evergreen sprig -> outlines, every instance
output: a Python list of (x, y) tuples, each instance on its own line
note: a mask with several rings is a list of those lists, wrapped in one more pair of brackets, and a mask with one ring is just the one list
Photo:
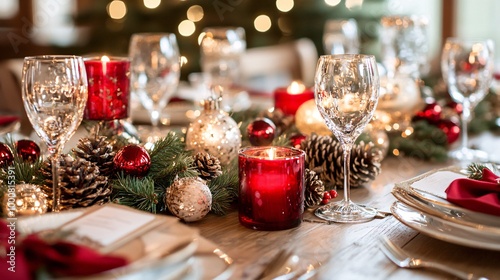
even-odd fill
[(159, 203), (159, 199), (158, 195), (155, 191), (155, 181), (151, 178), (146, 177), (142, 178), (138, 178), (121, 174), (117, 178), (111, 182), (114, 191), (112, 198), (114, 202), (141, 210), (153, 213), (157, 213), (157, 204)]
[(228, 209), (230, 209), (232, 203), (237, 199), (238, 195), (239, 180), (238, 177), (238, 166), (235, 164), (230, 167), (224, 170), (222, 174), (215, 178), (211, 180), (207, 184), (212, 194), (212, 212), (218, 215), (224, 215)]
[(468, 178), (477, 180), (481, 180), (483, 175), (483, 169), (488, 167), (485, 166), (485, 165), (478, 163), (471, 163), (467, 168), (467, 170)]

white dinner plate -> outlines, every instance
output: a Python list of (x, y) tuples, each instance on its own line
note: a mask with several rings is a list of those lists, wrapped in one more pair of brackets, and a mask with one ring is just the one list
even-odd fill
[[(134, 254), (145, 251), (142, 255), (134, 256), (135, 261), (124, 267), (117, 268), (100, 274), (77, 279), (206, 279), (228, 279), (232, 271), (232, 259), (220, 250), (216, 250), (214, 245), (199, 236), (196, 230), (180, 223), (168, 224), (160, 226), (123, 246), (128, 248), (116, 250)], [(29, 234), (58, 228), (84, 214), (84, 210), (73, 210), (56, 213), (48, 213), (43, 215), (19, 218), (17, 225), (19, 231), (23, 234)], [(155, 245), (152, 250), (146, 250), (151, 244)], [(164, 246), (156, 246), (161, 243)]]
[(411, 228), (422, 233), (437, 239), (448, 242), (469, 247), (492, 250), (500, 250), (500, 235), (489, 231), (485, 231), (475, 228), (446, 220), (429, 214), (398, 201), (396, 201), (391, 207), (392, 214), (401, 222)]

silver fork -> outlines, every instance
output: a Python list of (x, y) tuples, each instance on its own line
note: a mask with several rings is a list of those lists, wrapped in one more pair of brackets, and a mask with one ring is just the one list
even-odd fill
[(394, 263), (398, 266), (402, 268), (428, 268), (447, 273), (456, 277), (460, 279), (469, 280), (488, 280), (488, 278), (477, 276), (471, 273), (467, 273), (435, 262), (431, 262), (422, 260), (418, 258), (414, 258), (410, 256), (403, 250), (392, 242), (387, 238), (387, 237), (383, 236), (379, 239), (381, 240), (380, 248), (385, 255)]

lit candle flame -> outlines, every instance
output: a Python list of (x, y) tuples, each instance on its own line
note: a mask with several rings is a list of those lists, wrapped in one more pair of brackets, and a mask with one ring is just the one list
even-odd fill
[(101, 61), (104, 62), (109, 62), (110, 60), (108, 56), (105, 55), (101, 57)]
[(287, 89), (287, 92), (291, 94), (298, 94), (304, 92), (306, 87), (305, 86), (304, 84), (299, 81), (293, 81)]
[(273, 160), (276, 156), (276, 148), (272, 147), (268, 150), (267, 151), (269, 159)]

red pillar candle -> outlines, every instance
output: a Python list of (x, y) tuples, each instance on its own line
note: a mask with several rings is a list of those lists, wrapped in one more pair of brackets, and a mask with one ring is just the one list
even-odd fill
[(305, 102), (311, 99), (314, 99), (314, 93), (312, 89), (306, 88), (301, 82), (293, 81), (289, 87), (285, 88), (279, 88), (275, 90), (274, 94), (275, 108), (280, 109), (287, 115), (294, 115), (299, 107)]
[(282, 147), (268, 147), (249, 147), (241, 149), (239, 153), (239, 220), (242, 225), (250, 228), (262, 230), (280, 230), (295, 227), (301, 223), (304, 210), (304, 188), (305, 152), (299, 149)]
[(130, 85), (129, 72), (130, 64), (128, 58), (112, 57), (102, 56), (104, 57), (88, 58), (84, 60), (88, 82), (88, 99), (83, 117), (88, 120), (108, 120), (123, 119), (128, 117), (128, 108), (130, 92), (129, 89)]

